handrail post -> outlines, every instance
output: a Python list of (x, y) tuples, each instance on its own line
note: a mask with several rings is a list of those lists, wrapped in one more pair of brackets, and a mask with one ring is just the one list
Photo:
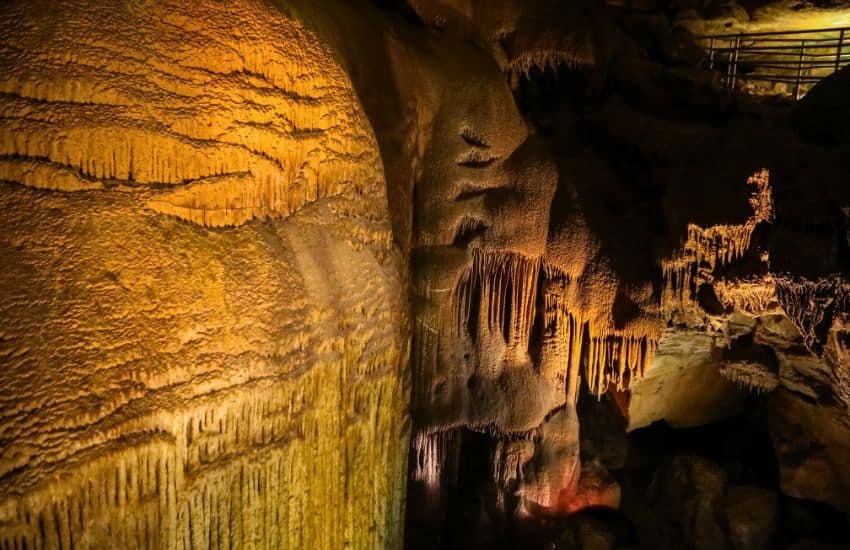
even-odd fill
[(731, 82), (732, 75), (733, 59), (735, 48), (731, 47), (733, 41), (729, 40), (727, 47), (727, 65), (726, 70), (727, 74), (725, 84), (727, 90), (731, 90), (730, 82)]
[(838, 41), (836, 57), (835, 62), (835, 73), (840, 69), (840, 64), (842, 52), (843, 43), (845, 35), (845, 29), (843, 27), (840, 31)]
[(724, 43), (726, 45), (727, 55), (726, 78), (724, 84), (728, 91), (729, 81), (731, 73), (732, 52), (732, 48), (730, 47), (731, 41), (726, 40)]
[(739, 33), (736, 39), (735, 47), (734, 60), (732, 65), (731, 72), (730, 91), (734, 91), (736, 82), (738, 62), (743, 33)]
[(806, 39), (801, 40), (800, 51), (798, 59), (798, 63), (796, 76), (795, 89), (794, 95), (796, 100), (800, 100), (800, 94), (802, 71), (802, 66), (805, 48)]
[[(709, 70), (714, 70), (714, 63), (715, 53), (714, 46), (715, 38), (711, 36), (709, 47)], [(840, 45), (839, 47), (839, 53), (840, 51)], [(838, 62), (836, 60), (836, 65)], [(839, 55), (840, 57), (840, 52)]]

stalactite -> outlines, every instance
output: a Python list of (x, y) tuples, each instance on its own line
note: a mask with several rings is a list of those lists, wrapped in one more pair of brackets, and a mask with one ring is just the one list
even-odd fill
[(497, 486), (495, 507), (502, 513), (509, 514), (513, 513), (516, 506), (517, 490), (525, 479), (525, 468), (534, 455), (535, 444), (531, 436), (525, 438), (500, 440), (496, 445), (493, 454), (491, 475)]
[(573, 303), (571, 285), (578, 284), (564, 275), (558, 275), (556, 270), (549, 268), (547, 274), (548, 283), (545, 298), (545, 330), (554, 346), (561, 348), (553, 354), (560, 357), (566, 372), (568, 402), (574, 403), (577, 398), (579, 381), (583, 375), (589, 390), (597, 395), (604, 393), (612, 386), (620, 390), (627, 389), (630, 383), (643, 375), (652, 359), (657, 345), (658, 331), (657, 322), (641, 322), (626, 329), (615, 329), (610, 311), (588, 311)]
[(784, 312), (799, 331), (807, 348), (812, 352), (819, 355), (825, 343), (834, 318), (850, 314), (850, 283), (843, 275), (836, 275), (818, 280), (811, 280), (785, 275), (774, 275), (777, 298)]
[(643, 375), (653, 355), (657, 340), (654, 328), (647, 325), (634, 330), (616, 330), (607, 312), (584, 312), (570, 304), (569, 278), (550, 265), (542, 269), (539, 261), (525, 259), (517, 254), (476, 254), (471, 268), (460, 276), (452, 299), (452, 314), (447, 317), (455, 321), (448, 332), (453, 335), (461, 334), (475, 320), (470, 318), (473, 300), (480, 296), (480, 318), (487, 321), (478, 329), (488, 332), (490, 336), (478, 336), (483, 340), (495, 334), (508, 335), (501, 339), (508, 348), (528, 352), (532, 328), (537, 312), (541, 273), (545, 281), (542, 299), (543, 332), (541, 345), (545, 348), (542, 370), (558, 369), (566, 382), (567, 401), (574, 403), (577, 398), (579, 376), (584, 376), (591, 391), (600, 395), (613, 385), (620, 389), (627, 388), (631, 380)]
[(427, 501), (432, 505), (438, 505), (445, 494), (457, 485), (457, 462), (459, 455), (461, 434), (455, 430), (446, 430), (432, 433), (421, 432), (414, 437), (412, 443), (413, 458), (412, 471), (412, 479), (424, 487)]
[(727, 309), (736, 311), (754, 317), (782, 312), (776, 293), (775, 283), (772, 275), (766, 274), (762, 276), (753, 276), (744, 278), (722, 279), (714, 281), (713, 289), (719, 301)]
[[(392, 351), (369, 369), (388, 373), (359, 384), (346, 401), (340, 401), (345, 380), (356, 366), (336, 363), (314, 367), (303, 380), (232, 391), (224, 407), (219, 401), (186, 410), (176, 417), (169, 414), (131, 420), (141, 430), (122, 437), (123, 446), (111, 443), (82, 452), (52, 478), (35, 484), (26, 479), (12, 481), (17, 498), (8, 493), (0, 510), (0, 545), (26, 544), (30, 548), (93, 549), (109, 540), (121, 548), (211, 548), (254, 547), (268, 548), (312, 546), (334, 548), (349, 544), (359, 547), (382, 546), (385, 536), (398, 540), (400, 525), (392, 523), (401, 500), (401, 488), (387, 483), (404, 468), (404, 439), (385, 435), (399, 432), (395, 415), (381, 415), (370, 421), (353, 422), (345, 418), (358, 410), (376, 410), (380, 403), (391, 403), (399, 388), (394, 376), (380, 363), (399, 360)], [(305, 411), (302, 399), (313, 405)]]
[(535, 318), (540, 261), (526, 258), (519, 255), (506, 253), (476, 253), (470, 268), (462, 272), (455, 287), (450, 305), (454, 314), (448, 318), (454, 321), (447, 331), (452, 335), (459, 335), (472, 323), (480, 322), (470, 317), (474, 298), (480, 297), (480, 317), (482, 328), (492, 335), (501, 334), (504, 344), (510, 349), (527, 351)]
[(768, 393), (774, 390), (780, 383), (778, 374), (768, 369), (761, 363), (741, 360), (743, 361), (723, 361), (720, 366), (720, 374), (729, 380), (735, 383), (742, 389), (749, 392), (760, 394)]
[[(740, 260), (750, 251), (753, 232), (759, 223), (771, 222), (774, 217), (773, 202), (768, 170), (764, 169), (750, 176), (747, 183), (752, 189), (749, 200), (753, 213), (742, 225), (718, 225), (705, 228), (695, 224), (688, 224), (687, 236), (681, 248), (673, 257), (661, 261), (662, 283), (661, 308), (666, 318), (674, 318), (677, 312), (691, 313), (698, 310), (696, 299), (697, 290), (703, 283), (713, 283), (718, 275)], [(761, 299), (769, 301), (769, 296)]]
[(577, 68), (593, 65), (594, 61), (587, 51), (578, 51), (578, 47), (572, 50), (564, 49), (540, 49), (536, 48), (523, 53), (509, 60), (502, 69), (514, 78), (521, 76), (528, 77), (532, 69), (557, 71), (560, 67)]

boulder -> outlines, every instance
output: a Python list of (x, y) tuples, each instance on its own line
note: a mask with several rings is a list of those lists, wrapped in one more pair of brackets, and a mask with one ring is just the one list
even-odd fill
[(716, 463), (697, 455), (684, 454), (675, 456), (670, 463), (657, 471), (650, 487), (648, 497), (650, 504), (654, 506), (660, 519), (667, 521), (679, 530), (683, 542), (689, 547), (707, 550), (725, 550), (731, 548), (723, 527), (724, 519), (723, 504), (727, 481), (726, 473)]
[(818, 82), (799, 102), (796, 106), (793, 115), (793, 125), (797, 132), (802, 136), (820, 143), (833, 144), (850, 143), (850, 65)]
[(725, 498), (726, 506), (726, 518), (730, 539), (734, 548), (738, 550), (764, 550), (772, 547), (778, 525), (778, 497), (775, 492), (759, 487), (740, 486), (730, 488)]
[(777, 390), (769, 397), (769, 426), (780, 469), (780, 485), (783, 492), (795, 498), (806, 499), (829, 504), (850, 514), (850, 427), (845, 409), (811, 402), (787, 390)]

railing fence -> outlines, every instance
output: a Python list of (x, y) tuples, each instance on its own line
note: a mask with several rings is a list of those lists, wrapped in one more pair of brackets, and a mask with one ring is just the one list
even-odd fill
[(747, 86), (753, 87), (755, 92), (788, 94), (797, 99), (801, 98), (815, 83), (850, 63), (850, 27), (799, 31), (707, 35), (699, 38), (708, 53), (707, 61), (708, 67), (721, 73), (726, 87), (731, 91)]

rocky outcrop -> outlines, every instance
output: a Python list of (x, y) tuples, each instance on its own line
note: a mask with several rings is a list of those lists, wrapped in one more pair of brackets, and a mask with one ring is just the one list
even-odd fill
[(668, 467), (657, 472), (650, 489), (651, 493), (650, 499), (661, 511), (664, 517), (676, 525), (676, 532), (681, 533), (682, 541), (689, 547), (705, 549), (719, 549), (730, 548), (723, 527), (723, 510), (722, 505), (727, 482), (725, 473), (716, 464), (697, 456), (681, 455), (673, 458)]

